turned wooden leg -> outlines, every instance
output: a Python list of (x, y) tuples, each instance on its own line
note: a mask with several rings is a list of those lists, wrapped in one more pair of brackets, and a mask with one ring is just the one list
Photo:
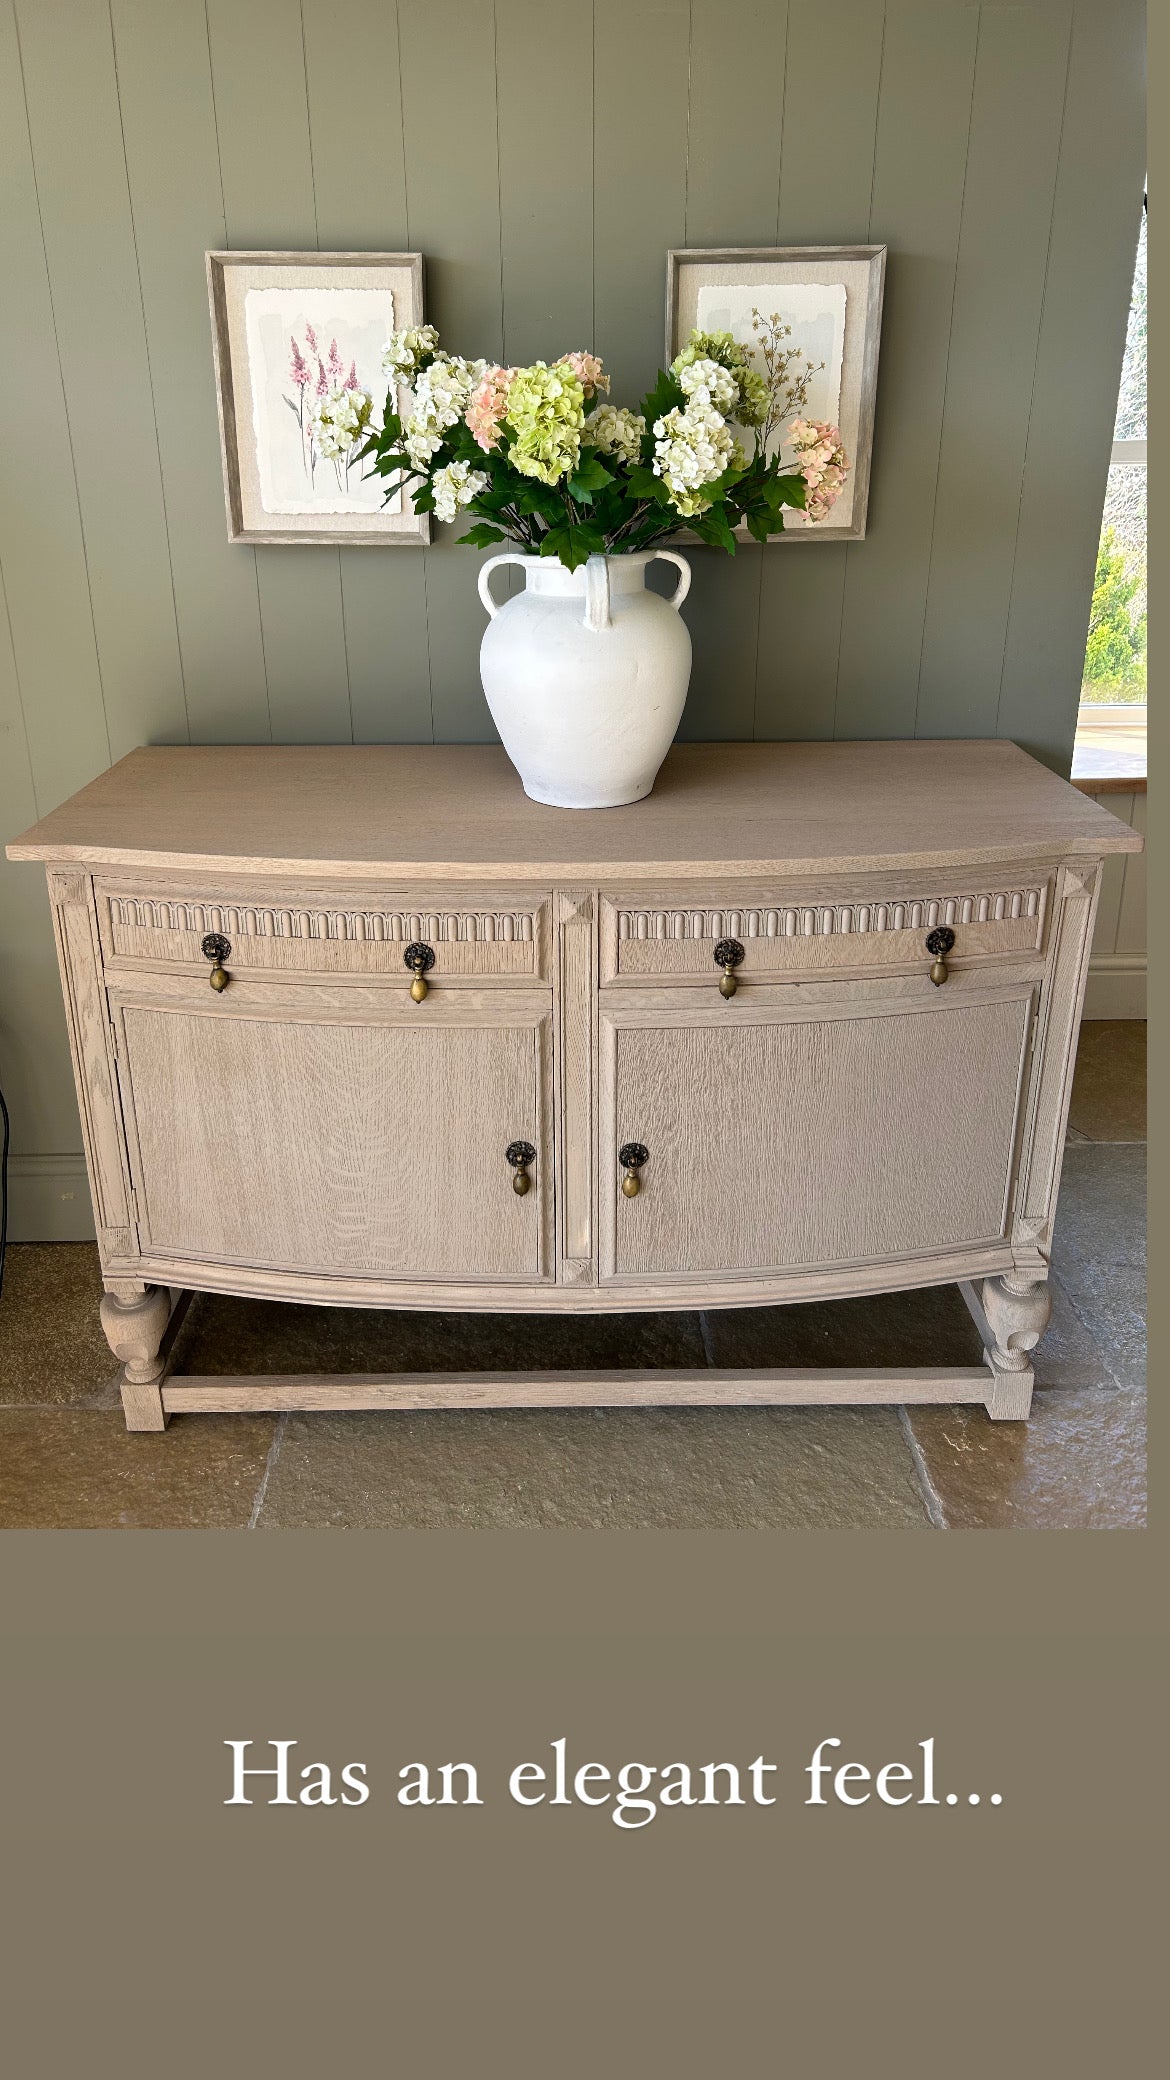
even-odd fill
[(982, 1280), (980, 1295), (982, 1307), (993, 1340), (984, 1351), (994, 1381), (986, 1403), (989, 1415), (996, 1420), (1024, 1420), (1029, 1416), (1034, 1377), (1031, 1355), (1051, 1315), (1052, 1298), (1044, 1278), (1007, 1275)]
[(162, 1405), (161, 1384), (166, 1361), (159, 1351), (171, 1317), (171, 1297), (168, 1288), (147, 1286), (131, 1299), (107, 1291), (102, 1300), (100, 1310), (103, 1329), (113, 1354), (124, 1364), (121, 1395), (128, 1431), (162, 1431), (170, 1420)]

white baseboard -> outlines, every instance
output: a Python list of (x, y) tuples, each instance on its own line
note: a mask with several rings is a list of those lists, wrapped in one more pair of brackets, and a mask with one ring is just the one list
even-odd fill
[(58, 1155), (12, 1155), (9, 1161), (8, 1239), (14, 1243), (34, 1241), (85, 1241), (95, 1239), (95, 1225), (84, 1159), (78, 1154)]
[(1147, 961), (1145, 953), (1104, 955), (1091, 959), (1083, 1014), (1086, 1019), (1121, 1019), (1144, 1020), (1146, 1016), (1146, 993)]

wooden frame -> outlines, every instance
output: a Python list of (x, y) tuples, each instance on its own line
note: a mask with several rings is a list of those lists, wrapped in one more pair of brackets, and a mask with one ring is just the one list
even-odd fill
[[(724, 269), (740, 274), (740, 286), (751, 286), (750, 271), (755, 270), (761, 283), (785, 269), (790, 280), (799, 281), (802, 270), (828, 282), (836, 269), (865, 270), (865, 310), (856, 315), (847, 309), (841, 385), (840, 426), (852, 469), (840, 505), (845, 517), (813, 525), (788, 517), (784, 531), (769, 542), (860, 540), (865, 536), (871, 466), (879, 344), (887, 247), (869, 244), (814, 247), (671, 249), (667, 255), (666, 328), (666, 364), (679, 352), (684, 330), (690, 330), (690, 286), (697, 293), (704, 285), (702, 277)], [(750, 539), (746, 529), (741, 530), (742, 539)]]
[[(244, 303), (248, 290), (266, 286), (266, 276), (277, 293), (301, 289), (319, 273), (338, 278), (322, 285), (332, 290), (382, 290), (393, 298), (393, 324), (396, 329), (424, 322), (424, 262), (422, 253), (210, 251), (205, 255), (229, 541), (268, 545), (425, 546), (431, 538), (429, 516), (415, 514), (405, 493), (393, 511), (371, 506), (367, 511), (312, 509), (310, 496), (303, 510), (294, 510), (294, 499), (274, 509), (266, 506), (259, 439), (246, 437), (253, 422), (249, 401), (251, 359)], [(362, 375), (380, 413), (382, 370), (363, 367)]]

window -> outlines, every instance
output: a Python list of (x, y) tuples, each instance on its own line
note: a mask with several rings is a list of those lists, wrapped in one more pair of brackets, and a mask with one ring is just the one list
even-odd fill
[(1146, 496), (1147, 474), (1146, 329), (1146, 214), (1143, 208), (1113, 444), (1096, 571), (1082, 685), (1082, 723), (1123, 725), (1130, 717), (1084, 714), (1084, 709), (1144, 707), (1146, 700)]

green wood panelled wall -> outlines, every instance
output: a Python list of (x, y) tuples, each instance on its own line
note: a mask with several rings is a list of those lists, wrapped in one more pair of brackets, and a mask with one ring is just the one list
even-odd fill
[[(697, 553), (689, 605), (696, 668), (683, 731), (692, 738), (1007, 735), (1067, 771), (1143, 183), (1142, 10), (1137, 0), (815, 0), (267, 0), (0, 0), (0, 333), (3, 482), (0, 511), (0, 827), (10, 835), (132, 747), (147, 741), (461, 741), (493, 734), (478, 682), (475, 559), (443, 530), (430, 551), (229, 546), (226, 541), (202, 256), (206, 247), (420, 248), (428, 258), (428, 313), (453, 349), (517, 362), (588, 344), (604, 355), (620, 399), (646, 386), (660, 360), (667, 247), (884, 240), (890, 251), (868, 539), (862, 542)], [(84, 1188), (56, 1206), (79, 1140), (41, 875), (4, 864), (0, 881), (0, 1071), (14, 1116), (16, 1232), (85, 1232)]]

